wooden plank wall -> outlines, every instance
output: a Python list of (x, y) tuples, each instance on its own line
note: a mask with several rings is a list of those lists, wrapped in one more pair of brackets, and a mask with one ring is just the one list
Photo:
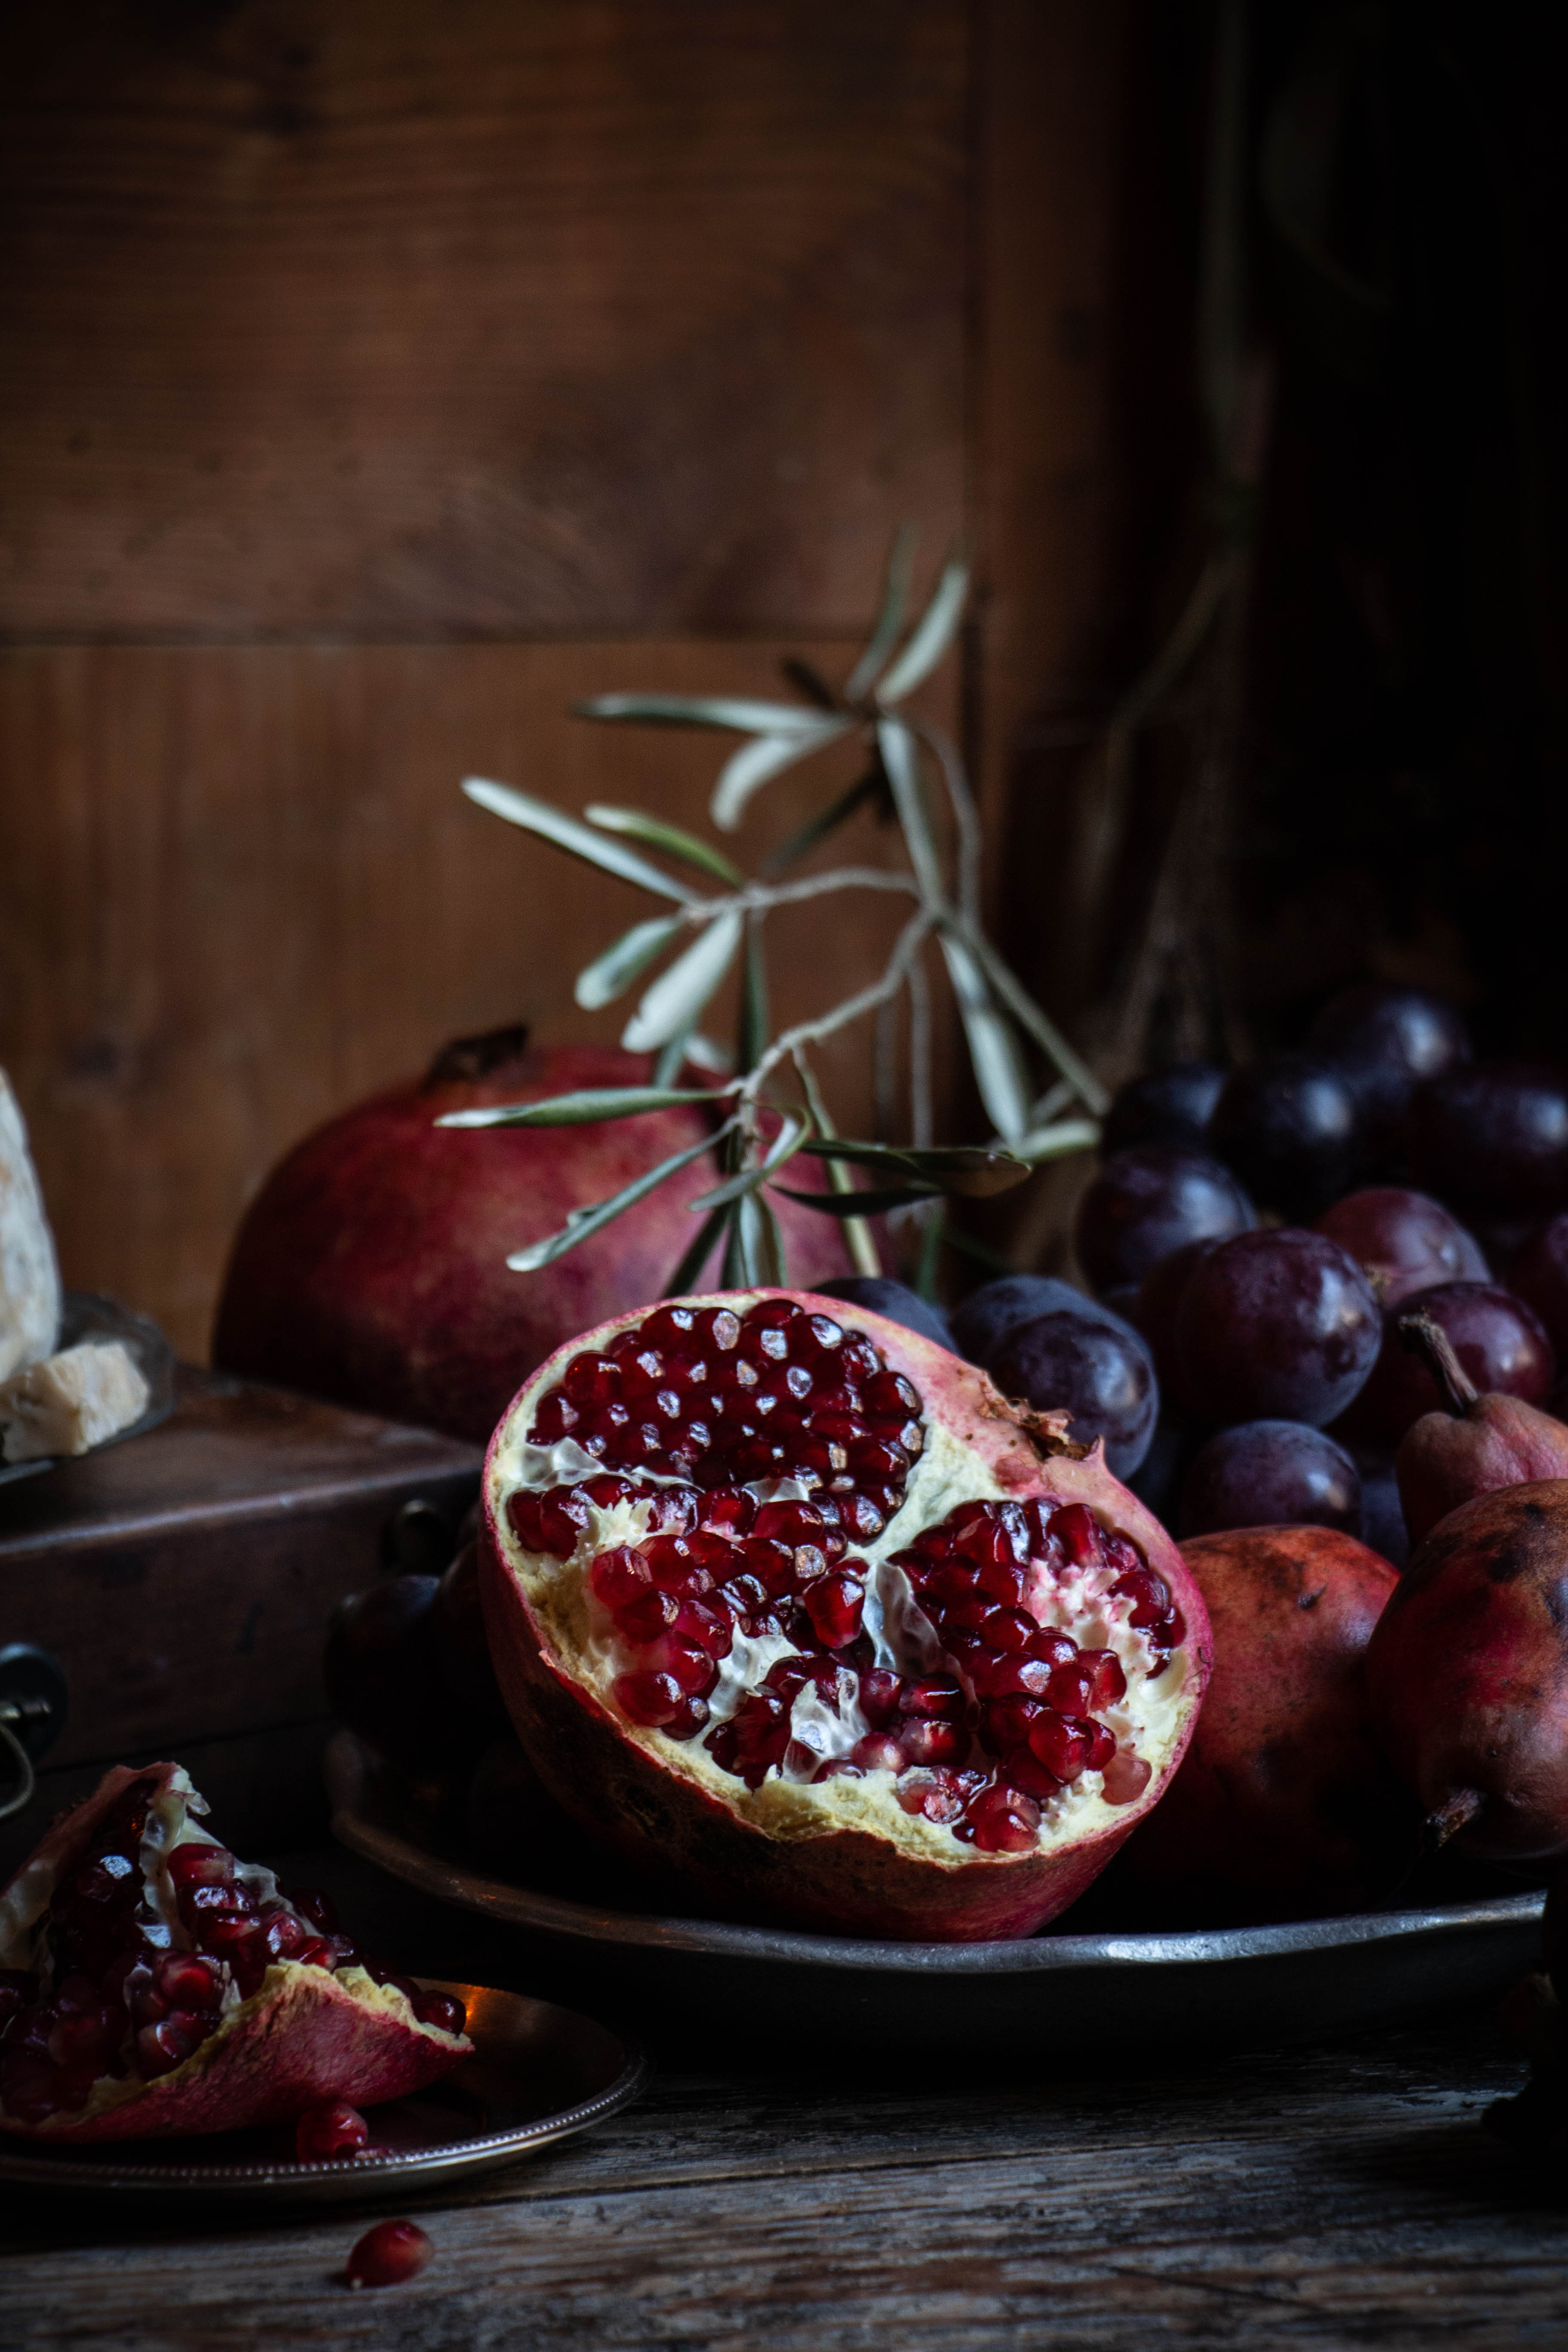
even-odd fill
[[(626, 918), (630, 899), (467, 808), (456, 782), (471, 767), (577, 803), (605, 793), (700, 821), (713, 746), (588, 728), (566, 715), (574, 696), (616, 685), (773, 691), (784, 651), (847, 666), (900, 519), (919, 520), (929, 562), (963, 529), (982, 557), (966, 703), (989, 816), (1001, 838), (1021, 735), (1100, 663), (1123, 593), (1104, 321), (1115, 301), (1128, 7), (1114, 0), (57, 0), (0, 26), (0, 1049), (28, 1112), (71, 1283), (117, 1291), (201, 1355), (229, 1233), (269, 1162), (307, 1125), (460, 1034), (524, 1015), (557, 1034), (605, 1032), (570, 1006), (571, 971)], [(801, 1006), (871, 970), (881, 936), (872, 925), (786, 946), (780, 993)], [(835, 1070), (846, 1118), (864, 1118), (868, 1062), (861, 1044)]]

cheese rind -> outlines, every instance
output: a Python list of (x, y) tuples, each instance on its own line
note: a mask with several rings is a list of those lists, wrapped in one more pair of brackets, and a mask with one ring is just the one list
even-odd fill
[(83, 1343), (23, 1369), (0, 1385), (0, 1458), (7, 1464), (83, 1454), (131, 1425), (146, 1411), (151, 1394), (147, 1381), (122, 1342)]
[(0, 1381), (24, 1367), (48, 1357), (57, 1346), (59, 1331), (61, 1289), (55, 1248), (20, 1108), (4, 1071), (0, 1069)]

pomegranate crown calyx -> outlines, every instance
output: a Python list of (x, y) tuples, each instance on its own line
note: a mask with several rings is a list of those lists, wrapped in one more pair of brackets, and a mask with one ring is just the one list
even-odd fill
[[(725, 761), (710, 803), (714, 824), (728, 833), (772, 779), (846, 739), (865, 740), (869, 772), (777, 845), (751, 879), (716, 845), (647, 812), (591, 803), (582, 820), (512, 786), (469, 777), (462, 789), (477, 805), (656, 898), (662, 911), (632, 926), (577, 975), (575, 1001), (588, 1011), (606, 1007), (657, 965), (622, 1035), (626, 1050), (657, 1055), (651, 1084), (451, 1113), (441, 1125), (560, 1125), (626, 1118), (689, 1103), (721, 1106), (716, 1133), (690, 1150), (674, 1154), (608, 1200), (576, 1209), (561, 1229), (509, 1257), (513, 1271), (535, 1272), (590, 1236), (706, 1151), (719, 1156), (725, 1180), (688, 1204), (702, 1220), (666, 1288), (670, 1297), (692, 1290), (716, 1251), (724, 1288), (785, 1283), (784, 1244), (766, 1189), (840, 1221), (858, 1273), (883, 1272), (868, 1219), (898, 1208), (924, 1210), (926, 1268), (934, 1263), (943, 1195), (1000, 1190), (1047, 1160), (1094, 1147), (1107, 1091), (984, 937), (978, 911), (982, 839), (958, 748), (930, 720), (906, 713), (906, 699), (949, 655), (968, 598), (969, 564), (952, 552), (922, 612), (905, 625), (915, 538), (907, 525), (893, 545), (880, 612), (864, 652), (838, 688), (798, 659), (784, 666), (801, 700), (625, 693), (593, 698), (579, 711), (598, 720), (706, 727), (747, 739)], [(770, 1034), (763, 918), (848, 890), (899, 895), (913, 904), (878, 979), (826, 1010)], [(909, 999), (909, 1144), (839, 1138), (810, 1068), (810, 1049), (858, 1021), (887, 1012)], [(978, 1150), (932, 1148), (930, 1132), (933, 1087), (926, 971), (932, 945), (956, 999), (978, 1092), (994, 1134)], [(868, 803), (898, 824), (907, 866), (845, 866), (794, 877), (789, 870)], [(732, 1057), (700, 1036), (697, 1024), (734, 967), (739, 969), (738, 1033)], [(778, 1180), (798, 1152), (826, 1161), (825, 1190), (791, 1189)], [(692, 1065), (721, 1081), (706, 1088), (681, 1082)], [(857, 1190), (855, 1168), (869, 1171), (868, 1189)], [(466, 1040), (441, 1059), (485, 1045)]]

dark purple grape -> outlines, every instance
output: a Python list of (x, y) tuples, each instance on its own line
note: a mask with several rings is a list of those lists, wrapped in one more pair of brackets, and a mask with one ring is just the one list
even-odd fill
[(1384, 1311), (1416, 1291), (1452, 1280), (1485, 1279), (1489, 1267), (1478, 1242), (1441, 1204), (1424, 1194), (1399, 1187), (1368, 1188), (1347, 1195), (1314, 1220), (1312, 1229), (1338, 1242), (1368, 1272)]
[(1310, 1218), (1344, 1191), (1359, 1163), (1360, 1134), (1354, 1098), (1347, 1084), (1330, 1065), (1300, 1053), (1279, 1052), (1263, 1055), (1230, 1075), (1210, 1122), (1209, 1145), (1263, 1205), (1292, 1217)]
[(1556, 1363), (1551, 1342), (1536, 1314), (1523, 1300), (1490, 1283), (1468, 1281), (1440, 1285), (1410, 1297), (1385, 1317), (1382, 1345), (1374, 1369), (1345, 1418), (1344, 1432), (1356, 1443), (1394, 1448), (1417, 1417), (1443, 1408), (1444, 1401), (1421, 1353), (1406, 1345), (1397, 1327), (1399, 1318), (1419, 1308), (1431, 1315), (1446, 1332), (1466, 1373), (1482, 1393), (1499, 1391), (1540, 1405), (1552, 1384)]
[(850, 1276), (829, 1278), (813, 1286), (816, 1293), (873, 1311), (953, 1352), (958, 1353), (948, 1321), (942, 1311), (900, 1282), (881, 1276)]
[(1351, 1255), (1327, 1237), (1298, 1228), (1284, 1227), (1238, 1235), (1208, 1253), (1192, 1270), (1174, 1318), (1173, 1344), (1183, 1404), (1215, 1423), (1279, 1417), (1321, 1426), (1342, 1412), (1362, 1388), (1377, 1357), (1383, 1325), (1371, 1283)]
[(1470, 1043), (1466, 1026), (1452, 1004), (1420, 989), (1365, 982), (1342, 992), (1320, 1012), (1307, 1035), (1307, 1050), (1335, 1066), (1349, 1087), (1358, 1108), (1363, 1145), (1370, 1160), (1380, 1160), (1398, 1147), (1405, 1112), (1415, 1088), (1470, 1056)]
[(1409, 1559), (1410, 1545), (1393, 1459), (1386, 1454), (1363, 1452), (1356, 1454), (1362, 1483), (1363, 1517), (1362, 1540), (1401, 1571)]
[(1064, 1409), (1070, 1414), (1068, 1435), (1081, 1444), (1104, 1438), (1107, 1465), (1118, 1478), (1135, 1472), (1149, 1449), (1159, 1409), (1159, 1391), (1152, 1361), (1145, 1343), (1131, 1325), (1084, 1300), (1078, 1310), (1061, 1309), (1016, 1323), (985, 1359), (984, 1368), (1005, 1396), (1023, 1398), (1039, 1410)]
[(1532, 1308), (1547, 1333), (1560, 1360), (1568, 1360), (1568, 1213), (1560, 1213), (1532, 1231), (1511, 1257), (1506, 1286)]
[(1075, 1223), (1075, 1244), (1079, 1263), (1097, 1293), (1142, 1280), (1151, 1267), (1185, 1244), (1201, 1238), (1222, 1238), (1250, 1229), (1256, 1221), (1251, 1203), (1231, 1173), (1215, 1160), (1183, 1146), (1160, 1145), (1116, 1153), (1105, 1163), (1080, 1200)]
[(1544, 1215), (1568, 1204), (1568, 1092), (1557, 1072), (1521, 1064), (1473, 1064), (1456, 1066), (1416, 1092), (1405, 1125), (1410, 1166), (1418, 1182), (1463, 1213), (1501, 1220)]
[(1146, 1145), (1182, 1144), (1202, 1149), (1211, 1116), (1226, 1079), (1224, 1068), (1202, 1063), (1183, 1063), (1132, 1077), (1119, 1089), (1103, 1121), (1100, 1150), (1107, 1155)]
[(1032, 1318), (1061, 1311), (1097, 1314), (1109, 1312), (1072, 1286), (1057, 1278), (1025, 1274), (1000, 1277), (978, 1287), (950, 1316), (951, 1330), (958, 1352), (970, 1360), (984, 1365), (1012, 1327)]
[(1205, 1444), (1193, 1461), (1183, 1487), (1179, 1509), (1179, 1532), (1184, 1538), (1236, 1528), (1321, 1524), (1359, 1537), (1363, 1523), (1362, 1480), (1351, 1454), (1322, 1430), (1290, 1421), (1269, 1419), (1243, 1423), (1218, 1432)]

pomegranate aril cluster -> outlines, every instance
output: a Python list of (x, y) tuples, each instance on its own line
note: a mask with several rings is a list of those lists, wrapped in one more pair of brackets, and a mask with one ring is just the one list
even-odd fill
[[(610, 1468), (680, 1477), (707, 1491), (794, 1478), (814, 1495), (833, 1496), (847, 1540), (865, 1544), (879, 1535), (903, 1501), (910, 1474), (925, 1444), (920, 1396), (911, 1382), (889, 1368), (868, 1338), (787, 1300), (763, 1300), (739, 1317), (730, 1309), (664, 1306), (616, 1337), (604, 1353), (579, 1354), (540, 1403), (529, 1438), (542, 1446), (568, 1436)], [(554, 1549), (565, 1525), (546, 1514), (536, 1549)], [(536, 1499), (542, 1507), (574, 1490), (556, 1489)]]
[[(218, 1844), (195, 1842), (175, 1846), (166, 1859), (177, 1915), (193, 1949), (169, 1949), (151, 1935), (141, 1854), (150, 1789), (140, 1782), (126, 1790), (98, 1830), (88, 1853), (55, 1890), (47, 1919), (45, 1968), (39, 1975), (0, 1971), (0, 2105), (27, 2123), (80, 2108), (100, 2078), (154, 2080), (172, 2072), (200, 2048), (219, 2023), (230, 1984), (242, 2001), (259, 1990), (269, 1964), (286, 1959), (333, 1969), (352, 1962), (365, 1966), (379, 1981), (397, 1981), (413, 2000), (461, 2009), (447, 1996), (431, 1996), (365, 1961), (349, 1937), (339, 1934), (328, 1897), (303, 1890), (292, 1902), (247, 1888), (233, 1854)], [(446, 2011), (424, 2017), (426, 2023), (447, 2024)]]

